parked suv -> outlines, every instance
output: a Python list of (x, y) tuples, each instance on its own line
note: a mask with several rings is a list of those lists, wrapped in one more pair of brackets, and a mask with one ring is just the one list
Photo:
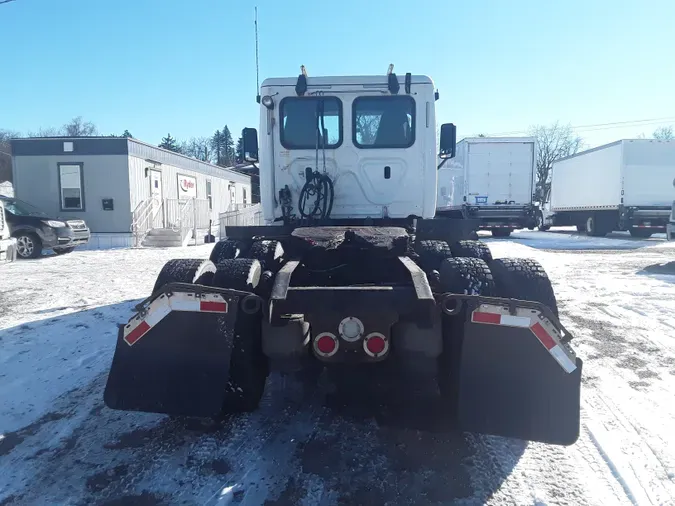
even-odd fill
[(12, 237), (16, 238), (16, 247), (17, 257), (25, 259), (39, 257), (44, 249), (51, 249), (58, 254), (63, 254), (71, 252), (79, 245), (86, 244), (90, 238), (90, 232), (84, 220), (65, 220), (51, 217), (38, 208), (26, 202), (14, 198), (0, 197), (5, 209), (5, 215)]

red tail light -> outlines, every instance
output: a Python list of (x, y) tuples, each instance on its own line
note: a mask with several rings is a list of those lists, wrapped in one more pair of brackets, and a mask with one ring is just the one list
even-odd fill
[(384, 354), (388, 351), (389, 344), (388, 340), (384, 335), (380, 333), (375, 332), (368, 335), (364, 340), (364, 345), (363, 343), (364, 350), (369, 356), (374, 357), (378, 357)]
[(320, 334), (315, 338), (314, 343), (314, 349), (317, 354), (322, 357), (329, 357), (334, 355), (338, 350), (338, 340), (336, 336), (331, 333), (325, 332)]

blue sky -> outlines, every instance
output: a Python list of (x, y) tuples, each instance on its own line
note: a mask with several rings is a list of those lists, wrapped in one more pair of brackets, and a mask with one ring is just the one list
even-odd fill
[(460, 136), (525, 131), (531, 125), (560, 121), (574, 126), (657, 118), (673, 118), (656, 124), (633, 125), (618, 129), (579, 129), (588, 146), (651, 132), (661, 124), (675, 124), (675, 3), (669, 0), (625, 1), (567, 0), (563, 2), (520, 1), (396, 0), (343, 0), (336, 2), (284, 0), (17, 0), (0, 6), (0, 45), (3, 49), (0, 77), (0, 127), (25, 132), (62, 124), (77, 115), (95, 123), (102, 134), (121, 133), (126, 127), (139, 139), (155, 144), (168, 132), (179, 139), (210, 134), (227, 123), (235, 136), (245, 126), (258, 126), (255, 84), (253, 6), (259, 5), (260, 77), (296, 76), (302, 63), (311, 75), (384, 74), (390, 62), (398, 73), (413, 72), (432, 76), (442, 97), (437, 103), (439, 121), (457, 123)]

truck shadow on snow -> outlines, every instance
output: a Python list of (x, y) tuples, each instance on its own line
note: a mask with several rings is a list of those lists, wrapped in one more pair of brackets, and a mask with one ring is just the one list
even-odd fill
[(489, 243), (491, 242), (510, 241), (522, 244), (536, 249), (547, 250), (567, 250), (571, 251), (580, 250), (590, 251), (617, 250), (635, 250), (661, 243), (665, 238), (665, 234), (657, 234), (649, 239), (633, 238), (628, 233), (618, 232), (611, 233), (604, 237), (594, 237), (574, 231), (564, 230), (551, 230), (546, 232), (534, 231), (516, 231), (509, 238), (501, 239), (495, 239), (483, 235), (481, 239)]
[[(525, 450), (526, 442), (461, 433), (453, 428), (449, 412), (441, 407), (437, 396), (424, 390), (397, 391), (383, 397), (364, 388), (351, 395), (334, 392), (324, 373), (317, 382), (278, 373), (271, 374), (260, 408), (254, 413), (232, 416), (217, 422), (111, 410), (103, 405), (103, 391), (114, 348), (116, 325), (128, 317), (135, 301), (80, 311), (0, 331), (0, 339), (30, 338), (37, 344), (21, 355), (22, 364), (13, 373), (45, 377), (31, 381), (64, 381), (60, 396), (49, 402), (49, 412), (30, 425), (5, 434), (0, 444), (0, 469), (5, 468), (7, 483), (21, 483), (15, 476), (31, 476), (28, 482), (0, 493), (0, 504), (39, 502), (97, 504), (221, 504), (228, 493), (232, 504), (395, 504), (484, 503), (502, 485)], [(86, 355), (92, 346), (103, 348), (95, 364), (79, 364), (79, 354)], [(54, 353), (52, 367), (61, 370), (57, 378), (44, 369), (42, 353)], [(73, 347), (65, 358), (58, 355), (63, 346), (58, 336), (66, 336)], [(80, 384), (67, 381), (69, 377), (81, 377)], [(76, 369), (93, 365), (88, 374)]]

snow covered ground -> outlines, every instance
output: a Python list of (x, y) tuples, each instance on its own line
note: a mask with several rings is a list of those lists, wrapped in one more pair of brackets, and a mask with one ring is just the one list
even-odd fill
[(554, 232), (517, 232), (508, 240), (487, 239), (495, 257), (518, 256), (535, 258), (545, 266), (555, 286), (564, 325), (577, 336), (572, 345), (585, 362), (582, 396), (582, 434), (576, 445), (563, 448), (499, 438), (449, 432), (440, 427), (432, 408), (420, 397), (409, 407), (336, 404), (319, 389), (306, 389), (295, 379), (272, 375), (260, 411), (213, 424), (146, 414), (115, 412), (103, 407), (102, 394), (115, 343), (116, 324), (127, 321), (135, 304), (148, 295), (162, 263), (173, 257), (207, 258), (211, 245), (178, 249), (85, 251), (0, 266), (0, 505), (19, 504), (284, 504), (515, 504), (520, 505), (575, 504), (675, 504), (675, 275), (649, 266), (675, 261), (675, 244), (660, 239), (638, 240), (620, 234), (598, 240), (563, 230)]

